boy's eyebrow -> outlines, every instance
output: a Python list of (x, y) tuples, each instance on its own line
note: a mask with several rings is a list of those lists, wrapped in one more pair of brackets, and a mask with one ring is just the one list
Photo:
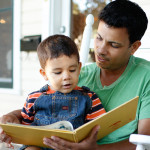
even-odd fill
[[(53, 71), (63, 69), (61, 68), (54, 68)], [(68, 66), (71, 67), (77, 67), (77, 65), (75, 63), (74, 65)]]

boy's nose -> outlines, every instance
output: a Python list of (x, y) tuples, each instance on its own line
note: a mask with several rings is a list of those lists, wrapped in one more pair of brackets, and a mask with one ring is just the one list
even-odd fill
[(69, 80), (70, 78), (70, 74), (67, 72), (66, 71), (63, 75), (63, 79), (65, 80)]

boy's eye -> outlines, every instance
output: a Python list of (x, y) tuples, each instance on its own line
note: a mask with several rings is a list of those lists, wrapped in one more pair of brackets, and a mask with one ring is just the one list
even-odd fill
[(58, 74), (57, 75), (62, 73), (60, 72), (54, 72), (54, 74)]
[(77, 69), (74, 69), (70, 70), (70, 72), (75, 72), (76, 70)]

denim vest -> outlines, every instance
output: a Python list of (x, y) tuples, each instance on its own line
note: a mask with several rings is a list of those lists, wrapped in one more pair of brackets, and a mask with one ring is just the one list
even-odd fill
[[(87, 112), (91, 109), (92, 105), (92, 101), (88, 95), (78, 90), (74, 90), (71, 92), (66, 94), (56, 91), (55, 93), (51, 94), (43, 94), (38, 98), (37, 99), (34, 104), (35, 115), (34, 122), (33, 121), (32, 125), (40, 126), (47, 125), (54, 123), (58, 121), (66, 120), (72, 123), (74, 130), (85, 123), (85, 118), (87, 114)], [(48, 86), (46, 85), (39, 91), (44, 92), (48, 90)], [(88, 91), (89, 89), (85, 87), (81, 87), (85, 90), (82, 91)]]

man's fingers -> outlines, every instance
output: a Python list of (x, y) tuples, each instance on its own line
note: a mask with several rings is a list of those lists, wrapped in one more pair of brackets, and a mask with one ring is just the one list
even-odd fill
[(7, 134), (6, 136), (6, 133), (2, 131), (0, 134), (0, 141), (2, 142), (6, 142), (4, 143), (10, 144), (11, 142), (11, 136), (10, 138)]
[(54, 149), (56, 149), (57, 145), (57, 143), (53, 142), (53, 140), (49, 138), (44, 138), (43, 141), (44, 144)]
[(97, 141), (97, 135), (100, 128), (101, 127), (97, 125), (97, 126), (94, 127), (89, 135), (87, 139), (92, 139)]
[(100, 126), (95, 126), (92, 130), (88, 137), (89, 138), (87, 138), (80, 143), (75, 143), (64, 140), (58, 137), (53, 136), (50, 138), (44, 138), (43, 141), (44, 144), (54, 149), (59, 150), (75, 150), (79, 149), (82, 150), (80, 149), (84, 150), (91, 149), (91, 147), (93, 143), (95, 144), (97, 140), (97, 135), (100, 128)]
[(71, 150), (72, 148), (72, 147), (76, 144), (62, 139), (58, 137), (52, 136), (51, 139), (58, 144), (60, 149), (65, 150), (63, 149), (67, 150)]
[(5, 143), (5, 147), (12, 149), (14, 149), (14, 146), (11, 144)]
[(47, 138), (44, 138), (43, 141), (44, 144), (58, 150), (71, 150), (74, 143), (68, 142), (64, 140), (54, 136), (52, 136), (51, 139)]

